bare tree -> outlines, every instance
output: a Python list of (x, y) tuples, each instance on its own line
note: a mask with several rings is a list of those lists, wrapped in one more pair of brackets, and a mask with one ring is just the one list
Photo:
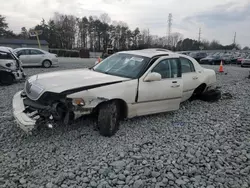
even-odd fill
[(176, 47), (177, 43), (181, 40), (183, 39), (183, 35), (177, 32), (176, 32), (171, 35), (172, 40), (171, 38), (172, 46)]
[(20, 37), (24, 39), (28, 39), (29, 38), (29, 34), (28, 30), (24, 27), (23, 28), (22, 26), (21, 31)]
[(109, 24), (111, 21), (111, 19), (107, 13), (104, 13), (100, 15), (100, 21), (103, 23)]

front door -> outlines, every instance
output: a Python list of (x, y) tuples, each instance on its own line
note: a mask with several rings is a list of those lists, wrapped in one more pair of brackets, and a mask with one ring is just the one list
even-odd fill
[[(180, 101), (181, 103), (183, 84), (181, 76), (181, 70), (179, 58), (160, 57), (139, 80), (138, 93), (138, 101), (136, 102), (137, 108), (136, 106), (138, 116), (162, 112), (170, 111), (179, 109)], [(156, 72), (160, 74), (162, 78), (160, 81), (147, 82), (144, 80), (148, 73), (152, 72)]]

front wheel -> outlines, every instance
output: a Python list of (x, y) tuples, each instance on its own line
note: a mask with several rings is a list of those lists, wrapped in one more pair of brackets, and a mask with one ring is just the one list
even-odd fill
[(120, 119), (120, 113), (119, 104), (115, 101), (111, 101), (113, 102), (109, 102), (101, 104), (99, 108), (98, 119), (97, 126), (101, 135), (103, 136), (110, 137), (114, 135), (117, 131), (119, 127)]

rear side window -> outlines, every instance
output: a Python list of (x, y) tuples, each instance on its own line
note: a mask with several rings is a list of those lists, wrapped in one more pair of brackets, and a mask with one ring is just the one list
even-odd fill
[(32, 49), (31, 49), (29, 53), (31, 54), (29, 55), (37, 55), (44, 54), (44, 53), (38, 50)]
[(181, 63), (182, 73), (186, 73), (195, 72), (195, 70), (194, 66), (192, 62), (186, 58), (181, 57), (181, 59), (180, 57)]

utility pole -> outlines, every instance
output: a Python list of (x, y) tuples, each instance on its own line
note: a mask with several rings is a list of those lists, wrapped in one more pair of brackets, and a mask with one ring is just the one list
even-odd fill
[(234, 46), (236, 43), (236, 33), (235, 31), (233, 42)]
[(199, 28), (199, 32), (198, 41), (200, 45), (201, 39), (201, 28)]
[(147, 36), (147, 46), (149, 49), (149, 43), (150, 41), (149, 36), (150, 32), (149, 34), (149, 29), (148, 27)]
[(168, 17), (168, 46), (172, 45), (171, 44), (171, 34), (172, 20), (172, 13), (170, 13)]

